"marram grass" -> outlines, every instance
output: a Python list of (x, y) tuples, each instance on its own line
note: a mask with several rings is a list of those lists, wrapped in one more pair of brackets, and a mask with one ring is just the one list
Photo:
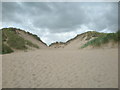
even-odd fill
[(3, 33), (1, 34), (0, 35), (2, 37), (2, 41), (1, 39), (2, 43), (0, 45), (2, 48), (2, 50), (0, 50), (0, 53), (4, 54), (14, 52), (13, 48), (14, 49), (20, 50), (24, 50), (28, 49), (27, 45), (28, 46), (36, 48), (39, 48), (39, 46), (35, 44), (34, 45), (31, 41), (27, 40), (26, 40), (22, 37), (17, 34), (16, 33), (14, 29), (15, 28), (5, 28), (1, 30), (0, 31), (1, 32)]
[(87, 43), (80, 47), (83, 48), (84, 48), (88, 46), (98, 47), (102, 45), (110, 42), (110, 41), (115, 42), (119, 42), (120, 40), (120, 31), (119, 31), (115, 33), (113, 33), (103, 34), (103, 35), (96, 38), (87, 42)]

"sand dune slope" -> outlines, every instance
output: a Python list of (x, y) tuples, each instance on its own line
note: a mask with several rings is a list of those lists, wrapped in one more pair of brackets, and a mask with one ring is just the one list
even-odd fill
[(27, 52), (15, 53), (3, 55), (3, 76), (2, 80), (3, 88), (52, 88), (101, 88), (117, 88), (118, 86), (118, 53), (117, 49), (100, 49), (98, 50), (39, 50), (31, 52)]
[(43, 48), (45, 48), (43, 49), (48, 48), (46, 44), (43, 42), (41, 41), (43, 40), (37, 40), (36, 38), (29, 34), (24, 32), (25, 31), (19, 31), (19, 35), (25, 39), (31, 41), (33, 42), (31, 43), (37, 44), (41, 49)]

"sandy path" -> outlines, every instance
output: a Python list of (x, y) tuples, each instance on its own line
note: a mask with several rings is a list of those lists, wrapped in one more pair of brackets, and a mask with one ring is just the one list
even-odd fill
[(7, 54), (8, 55), (3, 55), (3, 78), (2, 85), (3, 83), (3, 88), (26, 88), (24, 87), (31, 88), (48, 88), (46, 87), (53, 88), (80, 88), (100, 88), (98, 87), (105, 88), (117, 88), (118, 86), (118, 53), (117, 49), (108, 49), (102, 50), (103, 49), (99, 50), (40, 50), (31, 52)]
[(2, 55), (0, 55), (0, 89), (2, 89)]

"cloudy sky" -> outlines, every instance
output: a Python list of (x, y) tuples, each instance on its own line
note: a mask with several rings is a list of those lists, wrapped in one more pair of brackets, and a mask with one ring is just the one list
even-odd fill
[(118, 28), (118, 3), (116, 2), (2, 2), (2, 27), (13, 27), (20, 28), (22, 29), (38, 35), (41, 39), (42, 40), (49, 45), (51, 43), (57, 41), (64, 41), (62, 42), (69, 40), (69, 39), (74, 37), (78, 34), (88, 31), (92, 31), (107, 32), (116, 32)]

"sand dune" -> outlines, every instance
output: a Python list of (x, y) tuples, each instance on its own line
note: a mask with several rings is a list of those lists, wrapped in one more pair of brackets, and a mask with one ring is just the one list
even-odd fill
[(5, 88), (54, 88), (103, 88), (117, 88), (118, 86), (118, 50), (119, 49), (116, 48), (112, 49), (104, 49), (84, 50), (71, 50), (67, 49), (55, 50), (54, 49), (48, 50), (39, 50), (27, 52), (20, 52), (9, 54), (3, 55), (3, 61), (2, 72), (3, 70), (2, 76), (3, 74), (2, 81), (2, 87)]
[(78, 35), (74, 38), (69, 40), (65, 43), (61, 42), (57, 42), (50, 45), (49, 47), (44, 43), (40, 40), (37, 40), (32, 34), (17, 30), (17, 34), (19, 35), (27, 40), (31, 41), (35, 44), (36, 44), (41, 48), (37, 50), (35, 49), (31, 49), (33, 48), (32, 46), (30, 50), (20, 50), (13, 52), (15, 53), (8, 54), (4, 54), (2, 58), (2, 62), (0, 62), (1, 65), (2, 63), (2, 87), (5, 88), (117, 88), (118, 86), (118, 48), (117, 50), (118, 44), (116, 43), (109, 43), (105, 44), (100, 47), (94, 48), (92, 46), (88, 46), (88, 47), (84, 49), (80, 49), (80, 47), (90, 40), (97, 37), (98, 36), (91, 35), (91, 33), (97, 33), (95, 32), (89, 32)]

